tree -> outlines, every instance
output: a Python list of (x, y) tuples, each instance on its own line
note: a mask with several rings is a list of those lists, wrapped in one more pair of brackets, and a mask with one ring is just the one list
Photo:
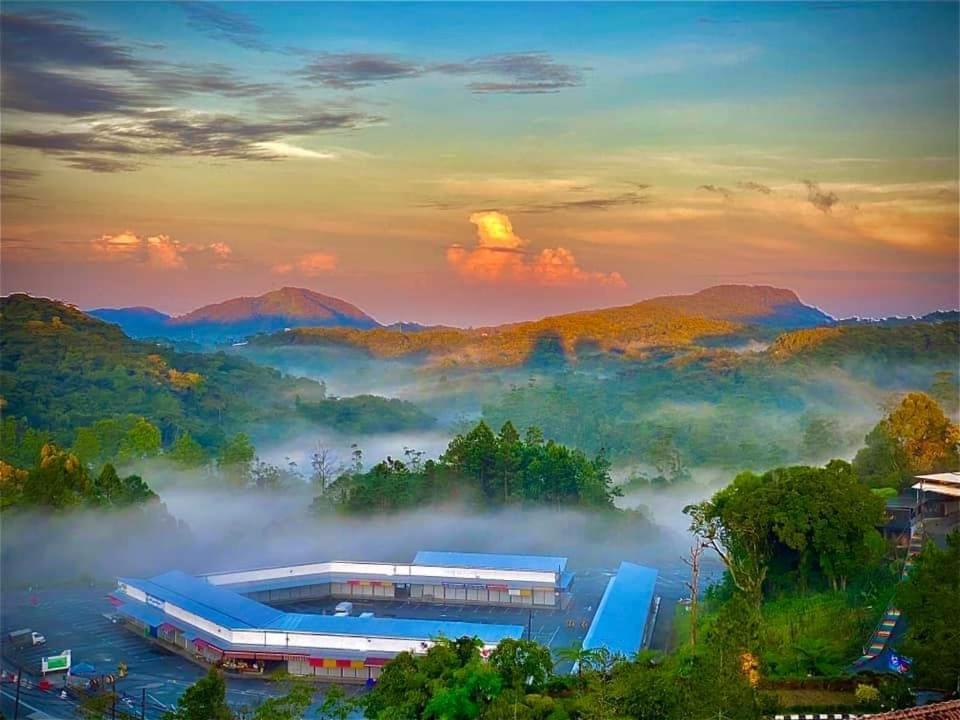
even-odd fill
[(960, 441), (960, 429), (947, 418), (940, 406), (927, 394), (914, 392), (907, 395), (882, 423), (889, 436), (905, 452), (910, 472), (916, 474), (956, 468), (958, 462), (957, 445)]
[(855, 473), (860, 481), (871, 488), (893, 487), (898, 492), (910, 481), (911, 475), (908, 469), (908, 461), (902, 449), (890, 436), (885, 426), (881, 423), (874, 427), (865, 439), (866, 446), (858, 451), (852, 463)]
[(301, 720), (312, 702), (315, 690), (306, 680), (293, 680), (286, 694), (278, 697), (272, 697), (266, 700), (257, 707), (253, 714), (253, 720)]
[(195, 468), (203, 465), (206, 461), (206, 453), (200, 444), (188, 433), (186, 432), (180, 434), (174, 442), (167, 456), (176, 463), (182, 467), (187, 468)]
[(101, 458), (101, 449), (99, 440), (95, 431), (92, 427), (79, 427), (75, 435), (72, 451), (81, 461), (85, 466), (90, 467)]
[(548, 649), (538, 643), (529, 640), (508, 638), (501, 641), (491, 653), (488, 659), (491, 666), (496, 669), (506, 686), (517, 690), (526, 688), (528, 692), (537, 692), (544, 686), (553, 669), (553, 663)]
[(121, 442), (118, 457), (124, 459), (141, 459), (153, 456), (159, 453), (161, 446), (161, 433), (157, 427), (144, 418), (138, 418), (124, 436)]
[(898, 588), (897, 603), (907, 621), (907, 630), (902, 647), (903, 652), (914, 660), (914, 672), (918, 682), (927, 687), (935, 687), (950, 691), (960, 687), (960, 615), (960, 531), (955, 531), (947, 537), (946, 549), (941, 549), (929, 541), (918, 556), (908, 579)]
[(316, 451), (311, 455), (312, 481), (319, 486), (322, 493), (327, 487), (343, 470), (342, 464), (338, 462), (335, 454), (330, 448), (323, 446), (318, 442)]
[(930, 394), (949, 415), (955, 417), (960, 409), (960, 384), (958, 384), (958, 374), (954, 371), (940, 371), (935, 374), (933, 382), (930, 388)]
[(218, 464), (221, 469), (231, 481), (237, 484), (245, 484), (249, 481), (251, 464), (255, 456), (255, 449), (247, 435), (243, 433), (239, 433), (234, 436), (221, 447), (218, 457)]
[(233, 720), (233, 715), (225, 699), (226, 686), (222, 674), (213, 667), (205, 676), (189, 687), (179, 699), (175, 710), (164, 713), (163, 720)]

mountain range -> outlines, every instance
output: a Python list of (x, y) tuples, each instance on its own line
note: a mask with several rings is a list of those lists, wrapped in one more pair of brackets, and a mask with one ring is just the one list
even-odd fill
[(120, 326), (129, 336), (137, 338), (154, 338), (187, 339), (210, 342), (221, 342), (237, 340), (261, 333), (269, 333), (296, 327), (335, 327), (368, 328), (380, 327), (379, 323), (351, 303), (302, 288), (285, 287), (256, 297), (240, 297), (201, 307), (181, 316), (170, 316), (148, 307), (100, 308), (87, 311), (89, 315)]

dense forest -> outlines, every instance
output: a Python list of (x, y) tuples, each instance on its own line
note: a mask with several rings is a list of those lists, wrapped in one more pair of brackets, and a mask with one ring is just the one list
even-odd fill
[[(326, 395), (323, 383), (293, 377), (224, 352), (182, 353), (160, 344), (131, 340), (117, 327), (90, 317), (75, 308), (56, 302), (18, 294), (0, 299), (0, 402), (4, 418), (4, 459), (30, 464), (46, 440), (80, 448), (93, 461), (152, 454), (152, 437), (144, 448), (121, 447), (132, 427), (141, 420), (159, 432), (157, 451), (195, 442), (207, 457), (213, 457), (239, 432), (298, 416), (314, 426), (335, 426), (342, 431), (358, 433), (427, 427), (433, 420), (409, 403), (370, 396), (343, 399)], [(11, 456), (9, 449), (14, 437), (27, 435), (27, 456)]]

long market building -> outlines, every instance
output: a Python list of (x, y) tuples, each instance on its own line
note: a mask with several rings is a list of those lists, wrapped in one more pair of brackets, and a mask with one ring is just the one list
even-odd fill
[(478, 637), (486, 655), (504, 638), (522, 638), (524, 626), (389, 618), (324, 615), (285, 612), (183, 572), (173, 571), (147, 579), (119, 578), (117, 590), (109, 596), (118, 614), (138, 631), (160, 643), (175, 647), (201, 661), (240, 671), (261, 671), (281, 668), (296, 676), (312, 676), (338, 682), (363, 682), (376, 679), (387, 661), (402, 652), (425, 653), (439, 636), (453, 639), (465, 636)]
[(333, 561), (209, 574), (198, 578), (176, 570), (148, 579), (120, 578), (111, 599), (119, 616), (145, 635), (194, 656), (198, 660), (239, 670), (286, 669), (289, 673), (346, 682), (376, 680), (383, 665), (400, 652), (424, 653), (439, 637), (477, 636), (486, 654), (505, 638), (522, 638), (523, 626), (390, 618), (339, 616), (283, 612), (267, 604), (324, 598), (380, 600), (409, 598), (424, 602), (551, 608), (564, 607), (568, 601), (574, 575), (566, 570), (566, 557), (422, 551), (408, 564)]
[(569, 601), (574, 575), (566, 570), (567, 558), (547, 556), (420, 551), (410, 564), (342, 561), (333, 561), (209, 574), (203, 578), (211, 584), (229, 589), (267, 603), (278, 603), (326, 597), (375, 600), (404, 599), (442, 604), (468, 604), (502, 606), (526, 606), (540, 608), (565, 608)]

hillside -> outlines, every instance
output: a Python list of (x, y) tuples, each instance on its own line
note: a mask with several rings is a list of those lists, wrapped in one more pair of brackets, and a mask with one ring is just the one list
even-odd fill
[(49, 431), (62, 442), (69, 442), (75, 429), (109, 417), (136, 415), (145, 417), (159, 427), (167, 444), (180, 432), (187, 431), (204, 446), (217, 447), (227, 435), (275, 413), (292, 411), (296, 394), (308, 397), (321, 394), (320, 385), (311, 381), (286, 378), (278, 372), (223, 353), (181, 353), (153, 344), (129, 339), (118, 327), (90, 317), (74, 307), (17, 293), (0, 299), (0, 386), (6, 415), (25, 419), (31, 426)]
[(915, 321), (911, 323), (888, 326), (879, 324), (847, 325), (843, 326), (798, 330), (778, 336), (767, 350), (767, 356), (782, 361), (833, 362), (861, 356), (877, 362), (940, 362), (953, 360), (955, 364), (960, 354), (960, 323), (954, 321), (932, 322)]
[(708, 288), (690, 295), (666, 296), (652, 299), (646, 302), (675, 309), (687, 314), (783, 329), (819, 326), (833, 323), (834, 319), (818, 309), (803, 304), (792, 290), (767, 286), (722, 285)]
[(642, 356), (655, 349), (687, 346), (703, 338), (727, 335), (741, 330), (747, 325), (789, 328), (830, 323), (833, 319), (813, 308), (803, 305), (792, 291), (760, 286), (717, 286), (692, 295), (661, 297), (630, 305), (549, 317), (539, 320), (470, 330), (447, 327), (424, 328), (411, 333), (380, 328), (366, 331), (340, 328), (302, 328), (256, 340), (261, 345), (341, 345), (359, 349), (379, 358), (417, 357), (437, 364), (510, 366), (526, 363), (534, 364), (599, 352), (633, 357)]
[(309, 380), (285, 376), (278, 371), (223, 353), (182, 353), (161, 345), (130, 339), (116, 326), (91, 317), (72, 306), (19, 294), (0, 298), (0, 404), (6, 418), (16, 418), (65, 445), (72, 443), (77, 429), (92, 426), (104, 419), (144, 417), (160, 429), (162, 445), (168, 446), (180, 435), (187, 432), (208, 452), (220, 447), (229, 436), (239, 431), (254, 432), (299, 418), (347, 433), (379, 432), (431, 426), (433, 419), (408, 402), (365, 396), (357, 398), (326, 398), (322, 384)]
[(174, 339), (192, 339), (216, 342), (242, 339), (250, 335), (301, 326), (372, 328), (380, 326), (374, 319), (355, 306), (343, 300), (300, 288), (285, 287), (256, 297), (241, 297), (201, 307), (179, 317), (170, 317), (150, 308), (102, 308), (89, 311), (90, 315), (119, 325), (133, 337), (160, 337)]

